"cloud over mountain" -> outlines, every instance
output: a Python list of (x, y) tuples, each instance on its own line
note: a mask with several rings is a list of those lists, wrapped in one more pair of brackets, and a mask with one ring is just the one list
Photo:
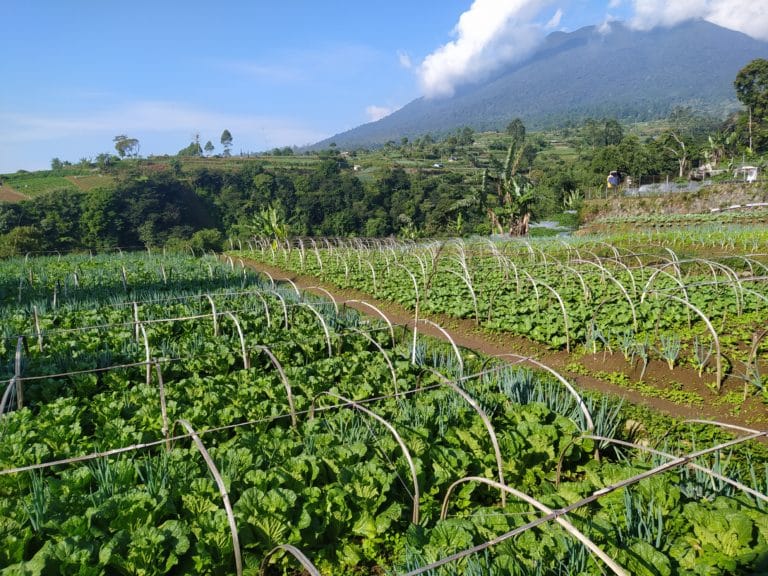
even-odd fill
[(428, 97), (451, 96), (458, 85), (483, 79), (500, 67), (521, 60), (533, 52), (543, 38), (542, 27), (532, 20), (547, 6), (553, 4), (555, 0), (475, 0), (469, 9), (461, 15), (454, 31), (456, 39), (443, 45), (425, 58), (419, 69), (419, 77), (424, 95)]
[[(441, 46), (428, 55), (416, 69), (423, 95), (428, 98), (451, 97), (459, 86), (483, 81), (502, 68), (522, 61), (536, 50), (544, 40), (546, 32), (558, 27), (565, 10), (579, 10), (576, 0), (474, 0), (468, 10), (462, 13), (453, 31), (455, 39)], [(636, 30), (648, 31), (658, 27), (671, 27), (691, 20), (705, 20), (722, 27), (741, 32), (760, 40), (768, 40), (768, 0), (605, 0), (604, 5), (606, 23), (614, 21), (613, 11), (625, 7), (623, 15), (629, 14), (629, 25)]]
[(634, 0), (634, 16), (630, 25), (641, 30), (648, 30), (658, 26), (673, 26), (688, 20), (702, 19), (726, 28), (742, 32), (757, 39), (768, 40), (768, 2), (752, 0), (673, 0)]

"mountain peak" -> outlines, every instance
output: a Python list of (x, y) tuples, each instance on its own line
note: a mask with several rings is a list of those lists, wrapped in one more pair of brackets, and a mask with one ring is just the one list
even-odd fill
[(429, 133), (435, 135), (446, 134), (466, 125), (478, 130), (501, 130), (513, 119), (519, 117), (532, 129), (590, 117), (609, 117), (627, 121), (649, 120), (667, 116), (675, 107), (690, 106), (701, 112), (724, 116), (738, 107), (732, 82), (740, 69), (755, 58), (768, 57), (768, 43), (702, 20), (694, 20), (669, 28), (657, 28), (647, 31), (636, 30), (617, 20), (598, 26), (587, 26), (571, 32), (556, 31), (548, 35), (536, 51), (527, 58), (504, 68), (482, 82), (461, 86), (452, 97), (437, 99), (418, 98), (387, 117), (334, 136), (312, 146), (319, 149), (332, 142), (347, 148), (374, 146), (405, 137), (413, 138)]

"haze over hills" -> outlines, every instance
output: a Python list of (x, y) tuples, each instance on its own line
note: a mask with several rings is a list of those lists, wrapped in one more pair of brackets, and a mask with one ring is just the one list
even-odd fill
[(689, 106), (699, 111), (723, 117), (739, 107), (733, 87), (734, 77), (742, 67), (755, 58), (768, 58), (768, 43), (702, 20), (688, 22), (675, 27), (638, 31), (617, 22), (601, 27), (590, 26), (571, 33), (558, 32), (551, 34), (534, 54), (482, 83), (462, 87), (451, 97), (439, 99), (419, 98), (383, 119), (357, 127), (317, 143), (309, 148), (325, 148), (332, 142), (343, 148), (370, 147), (406, 137), (411, 139), (425, 134), (440, 135), (468, 125), (478, 131), (503, 129), (513, 118), (521, 118), (527, 127), (535, 129), (589, 117), (639, 121), (665, 117), (674, 107)]

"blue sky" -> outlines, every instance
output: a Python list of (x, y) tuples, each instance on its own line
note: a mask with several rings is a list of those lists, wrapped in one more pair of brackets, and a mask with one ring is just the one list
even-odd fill
[[(0, 60), (0, 173), (48, 168), (53, 157), (74, 162), (114, 150), (113, 137), (122, 133), (139, 140), (141, 155), (177, 153), (198, 134), (202, 144), (210, 140), (220, 152), (220, 135), (225, 128), (233, 135), (233, 153), (262, 151), (277, 147), (308, 144), (381, 117), (420, 96), (445, 97), (459, 84), (478, 80), (502, 64), (526, 56), (547, 33), (620, 19), (646, 29), (700, 16), (768, 40), (766, 3), (749, 0), (675, 0), (672, 8), (666, 0), (396, 0), (357, 2), (304, 0), (262, 1), (135, 0), (131, 2), (80, 0), (5, 0), (0, 8), (3, 54)], [(736, 23), (731, 9), (742, 3), (747, 11)]]

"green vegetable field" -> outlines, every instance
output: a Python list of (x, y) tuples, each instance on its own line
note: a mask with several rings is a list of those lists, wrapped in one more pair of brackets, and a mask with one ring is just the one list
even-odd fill
[[(768, 572), (768, 454), (765, 429), (650, 418), (642, 422), (622, 402), (578, 390), (557, 372), (520, 357), (490, 358), (392, 323), (371, 303), (371, 316), (248, 270), (244, 259), (260, 260), (407, 305), (417, 317), (433, 311), (471, 319), (489, 331), (514, 331), (558, 349), (614, 347), (636, 357), (662, 355), (673, 366), (683, 362), (699, 367), (715, 392), (732, 372), (744, 370), (744, 395), (765, 395), (768, 264), (763, 237), (713, 234), (673, 247), (651, 237), (642, 248), (611, 242), (492, 243), (484, 242), (411, 243), (307, 240), (281, 244), (256, 238), (223, 258), (140, 253), (19, 258), (0, 262), (0, 352), (0, 575), (319, 574), (328, 575), (761, 574)], [(718, 256), (703, 258), (695, 249), (702, 242), (721, 242)]]

